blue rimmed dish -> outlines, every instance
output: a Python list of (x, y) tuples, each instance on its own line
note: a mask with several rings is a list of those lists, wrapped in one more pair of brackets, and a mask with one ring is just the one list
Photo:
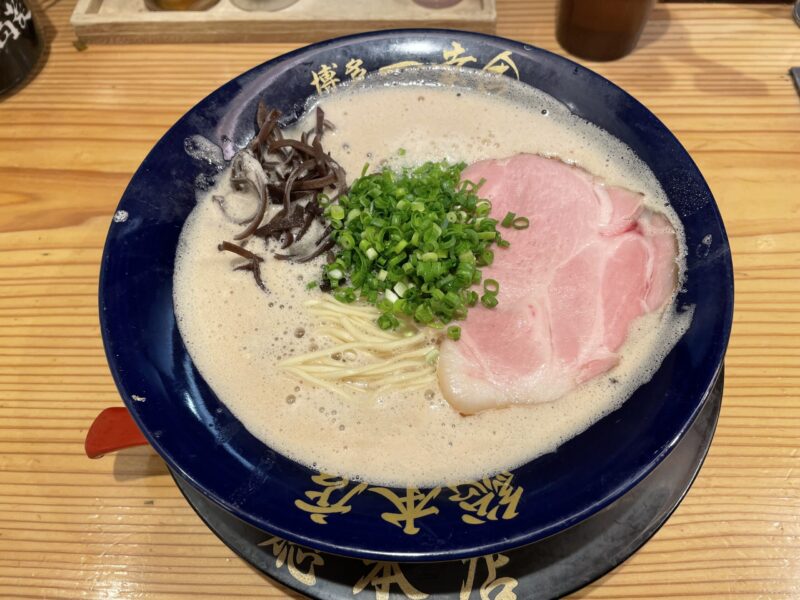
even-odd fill
[[(447, 560), (484, 555), (520, 546), (556, 533), (592, 515), (631, 489), (669, 453), (695, 418), (720, 369), (730, 331), (733, 306), (732, 264), (724, 227), (712, 195), (694, 162), (668, 129), (638, 101), (602, 77), (560, 56), (512, 41), (486, 35), (442, 30), (406, 30), (362, 34), (315, 44), (264, 63), (219, 88), (184, 115), (153, 148), (132, 179), (121, 200), (107, 238), (100, 278), (101, 329), (111, 371), (129, 410), (148, 439), (173, 470), (216, 503), (248, 523), (284, 539), (331, 553), (379, 560)], [(653, 377), (620, 408), (550, 454), (485, 480), (429, 490), (390, 489), (319, 474), (273, 451), (251, 435), (220, 402), (193, 365), (176, 326), (172, 301), (173, 264), (179, 233), (195, 202), (196, 186), (216, 175), (212, 166), (187, 154), (184, 141), (199, 134), (219, 144), (228, 158), (251, 137), (258, 98), (280, 109), (290, 121), (300, 114), (310, 94), (323, 93), (348, 79), (392, 65), (409, 62), (485, 69), (539, 88), (630, 146), (655, 174), (684, 225), (689, 252), (686, 283), (678, 298), (679, 306), (695, 306), (692, 324)]]

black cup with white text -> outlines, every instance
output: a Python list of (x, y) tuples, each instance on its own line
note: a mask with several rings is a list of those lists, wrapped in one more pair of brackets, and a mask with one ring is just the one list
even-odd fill
[(42, 54), (44, 47), (44, 41), (40, 31), (36, 26), (33, 12), (25, 0), (0, 0), (0, 97), (9, 92), (21, 84), (36, 66)]

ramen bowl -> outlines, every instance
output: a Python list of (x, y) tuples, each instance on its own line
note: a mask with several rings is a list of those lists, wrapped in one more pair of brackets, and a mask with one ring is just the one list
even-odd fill
[[(665, 126), (639, 102), (606, 79), (558, 55), (499, 37), (443, 30), (402, 30), (355, 35), (315, 44), (264, 63), (219, 88), (186, 113), (153, 148), (132, 179), (121, 200), (105, 245), (100, 278), (101, 330), (111, 371), (128, 409), (151, 444), (175, 472), (231, 514), (280, 538), (327, 552), (368, 559), (419, 561), (450, 560), (499, 552), (553, 535), (599, 511), (636, 485), (669, 453), (696, 417), (721, 367), (732, 321), (733, 283), (730, 252), (722, 220), (706, 183), (690, 156)], [(694, 309), (691, 325), (649, 382), (641, 386), (624, 405), (554, 451), (512, 470), (476, 481), (428, 489), (394, 489), (316, 472), (281, 455), (252, 436), (214, 394), (195, 367), (177, 328), (173, 307), (173, 269), (178, 236), (198, 194), (219, 172), (201, 153), (187, 151), (187, 141), (201, 136), (218, 145), (227, 160), (252, 137), (258, 99), (281, 110), (288, 124), (299, 117), (310, 95), (328, 92), (352, 78), (401, 64), (446, 64), (456, 68), (480, 68), (534, 86), (565, 104), (572, 112), (622, 140), (648, 165), (666, 192), (685, 229), (688, 251), (686, 281), (677, 298), (678, 310)]]

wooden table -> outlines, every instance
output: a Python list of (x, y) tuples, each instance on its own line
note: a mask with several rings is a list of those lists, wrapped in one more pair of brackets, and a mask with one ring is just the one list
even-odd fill
[[(287, 44), (97, 46), (78, 52), (68, 22), (72, 1), (52, 0), (46, 8), (51, 49), (45, 68), (27, 88), (0, 104), (0, 497), (0, 598), (59, 598), (286, 597), (287, 593), (248, 567), (209, 532), (179, 494), (159, 457), (147, 447), (92, 461), (83, 456), (82, 442), (89, 423), (102, 408), (121, 404), (103, 356), (97, 316), (97, 279), (102, 246), (113, 210), (133, 171), (162, 133), (192, 104), (241, 71), (292, 48)], [(800, 155), (800, 102), (786, 71), (800, 62), (800, 32), (790, 19), (788, 5), (658, 5), (635, 55), (611, 64), (590, 65), (641, 99), (675, 132), (699, 164), (717, 198), (731, 238), (736, 272), (736, 319), (728, 357), (723, 411), (711, 452), (694, 487), (667, 525), (629, 561), (575, 596), (597, 598), (800, 598)], [(557, 50), (553, 35), (554, 1), (498, 0), (498, 31), (503, 35)]]

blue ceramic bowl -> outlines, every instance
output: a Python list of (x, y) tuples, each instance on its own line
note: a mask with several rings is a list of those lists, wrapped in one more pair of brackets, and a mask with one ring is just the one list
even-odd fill
[[(395, 560), (450, 560), (502, 551), (547, 537), (595, 513), (633, 487), (667, 455), (694, 419), (720, 369), (732, 322), (733, 282), (730, 252), (721, 218), (709, 189), (691, 158), (669, 130), (644, 106), (608, 80), (558, 55), (501, 38), (462, 32), (434, 30), (405, 30), (363, 34), (319, 43), (269, 61), (227, 83), (191, 109), (159, 141), (133, 177), (118, 207), (129, 215), (111, 224), (102, 261), (100, 296), (102, 334), (110, 367), (127, 407), (156, 450), (176, 472), (234, 515), (281, 538), (328, 552), (372, 559)], [(559, 99), (575, 113), (606, 130), (629, 145), (652, 169), (684, 224), (689, 248), (687, 282), (678, 299), (679, 306), (695, 305), (693, 323), (654, 376), (620, 408), (550, 454), (507, 473), (481, 481), (433, 490), (386, 489), (321, 475), (278, 454), (250, 435), (221, 403), (196, 370), (175, 324), (172, 297), (173, 260), (180, 229), (195, 203), (196, 184), (216, 174), (208, 164), (191, 157), (184, 149), (184, 140), (198, 134), (230, 149), (243, 146), (252, 134), (257, 98), (281, 109), (289, 121), (297, 117), (308, 97), (355, 76), (403, 61), (480, 68), (517, 78)]]

